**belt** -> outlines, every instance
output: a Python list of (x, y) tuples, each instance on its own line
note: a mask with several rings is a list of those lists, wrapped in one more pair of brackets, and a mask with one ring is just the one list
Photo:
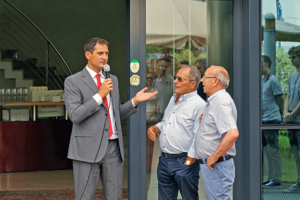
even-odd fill
[(167, 158), (174, 159), (183, 158), (181, 157), (186, 157), (188, 153), (184, 152), (185, 153), (175, 154), (170, 154), (162, 152), (162, 154), (161, 155)]
[[(235, 156), (229, 155), (225, 155), (224, 157), (220, 157), (216, 162), (217, 163), (228, 160), (234, 157)], [(207, 160), (208, 159), (198, 159), (199, 163), (202, 164), (206, 164)]]

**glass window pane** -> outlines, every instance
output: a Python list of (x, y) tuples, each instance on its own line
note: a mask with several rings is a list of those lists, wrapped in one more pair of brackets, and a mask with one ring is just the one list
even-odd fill
[[(146, 113), (147, 129), (151, 126), (162, 120), (166, 108), (174, 92), (174, 77), (182, 66), (189, 65), (196, 66), (203, 75), (207, 68), (206, 63), (206, 50), (207, 48), (205, 43), (207, 22), (206, 17), (206, 10), (207, 6), (205, 1), (183, 0), (146, 0), (146, 29), (147, 33), (146, 38), (147, 78), (146, 82), (148, 88), (148, 92), (158, 91), (158, 95), (150, 100), (146, 102)], [(154, 143), (147, 138), (147, 200), (158, 200), (158, 191), (157, 168), (160, 156), (162, 151), (161, 150), (158, 137)], [(203, 186), (202, 179), (199, 179), (199, 199), (206, 199)], [(206, 95), (203, 91), (203, 87), (201, 83), (197, 92), (206, 101)], [(178, 192), (178, 199), (182, 199), (179, 190)]]
[(300, 64), (300, 16), (298, 10), (300, 7), (300, 1), (280, 1), (262, 0), (262, 31), (263, 35), (262, 48), (262, 54), (261, 65), (262, 79), (261, 83), (262, 87), (262, 124), (268, 124), (275, 120), (283, 121), (281, 124), (300, 124), (300, 78), (299, 80)]
[(280, 1), (262, 0), (262, 32), (263, 40), (261, 43), (262, 47), (261, 70), (262, 75), (261, 84), (262, 94), (261, 98), (262, 106), (262, 125), (269, 125), (273, 126), (282, 125), (293, 125), (294, 129), (266, 130), (262, 130), (262, 151), (263, 155), (262, 168), (262, 192), (263, 199), (299, 199), (300, 185), (300, 145), (300, 78), (299, 80), (300, 72), (300, 16), (298, 11), (300, 7), (300, 1), (290, 1), (284, 0)]
[(300, 129), (281, 129), (279, 130), (262, 130), (262, 144), (263, 150), (262, 163), (262, 195), (263, 199), (281, 200), (286, 199), (299, 199), (300, 185), (300, 179), (299, 175), (300, 169), (300, 159), (299, 155), (300, 151), (300, 139)]

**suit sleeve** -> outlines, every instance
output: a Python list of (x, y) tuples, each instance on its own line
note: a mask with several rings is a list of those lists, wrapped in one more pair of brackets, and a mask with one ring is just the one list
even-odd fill
[(72, 122), (76, 124), (77, 123), (79, 123), (95, 113), (97, 111), (101, 108), (100, 107), (93, 97), (84, 103), (83, 102), (82, 96), (80, 90), (76, 85), (76, 83), (74, 83), (73, 77), (69, 77), (65, 80), (64, 95), (65, 105), (69, 116)]
[[(134, 106), (133, 105), (132, 100), (130, 100), (123, 104), (121, 104), (120, 97), (118, 96), (119, 102), (118, 100), (119, 105), (120, 117), (121, 120), (126, 118), (133, 114), (136, 114), (134, 113), (138, 112), (138, 105)], [(114, 80), (117, 86), (116, 88), (118, 89), (119, 88), (118, 85), (118, 79), (116, 77), (110, 77), (115, 79)], [(117, 93), (119, 96), (119, 91)]]

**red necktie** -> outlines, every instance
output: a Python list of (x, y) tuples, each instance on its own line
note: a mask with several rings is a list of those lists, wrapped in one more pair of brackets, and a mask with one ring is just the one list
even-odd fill
[[(109, 109), (106, 95), (103, 99), (103, 101), (106, 107), (108, 112), (109, 122), (109, 138), (111, 137), (113, 133), (111, 121)], [(100, 74), (98, 74), (96, 75), (97, 79), (97, 83), (99, 90), (101, 86), (102, 85), (100, 79)]]

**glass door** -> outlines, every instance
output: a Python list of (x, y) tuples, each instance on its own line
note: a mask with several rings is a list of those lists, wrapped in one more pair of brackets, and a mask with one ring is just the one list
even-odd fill
[(262, 177), (261, 181), (262, 187), (262, 199), (299, 199), (300, 191), (300, 93), (300, 28), (300, 15), (298, 11), (300, 7), (300, 2), (295, 0), (291, 1), (279, 1), (261, 0), (262, 8), (262, 28), (263, 40), (261, 43), (262, 52), (260, 69), (261, 73), (261, 126), (262, 148)]
[[(189, 65), (196, 66), (203, 75), (207, 67), (206, 56), (207, 58), (207, 47), (206, 43), (207, 27), (207, 4), (205, 1), (185, 0), (146, 0), (146, 84), (149, 92), (158, 91), (158, 95), (146, 103), (146, 124), (147, 128), (161, 121), (170, 99), (174, 93), (174, 86), (173, 81), (175, 76), (182, 66)], [(157, 167), (161, 151), (158, 137), (154, 143), (147, 138), (147, 200), (158, 200), (158, 195)], [(201, 177), (199, 183), (199, 195), (200, 199), (206, 199)], [(206, 95), (199, 87), (199, 95), (206, 100)], [(180, 192), (177, 199), (182, 199)]]

